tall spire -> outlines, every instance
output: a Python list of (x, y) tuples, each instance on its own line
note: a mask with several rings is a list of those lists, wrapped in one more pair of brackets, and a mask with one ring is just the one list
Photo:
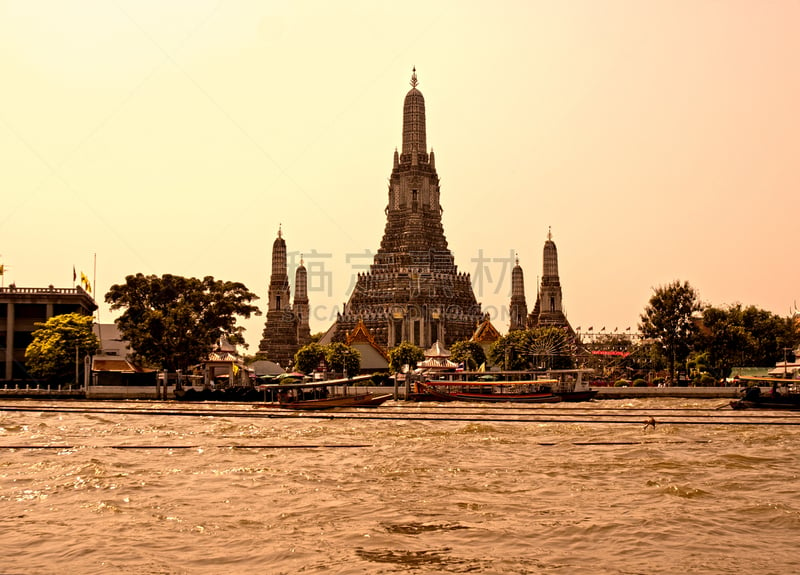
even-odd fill
[(512, 293), (509, 310), (510, 314), (510, 324), (509, 331), (522, 330), (526, 329), (528, 310), (525, 295), (523, 270), (519, 264), (519, 258), (517, 254), (516, 259), (516, 264), (512, 271)]
[(404, 104), (403, 137), (402, 153), (404, 157), (408, 154), (413, 154), (410, 158), (413, 162), (417, 159), (416, 154), (425, 154), (427, 149), (426, 142), (426, 131), (425, 104), (423, 95), (417, 88), (418, 82), (415, 67), (412, 74), (411, 84), (412, 89), (407, 93)]
[(548, 228), (547, 240), (545, 243), (543, 253), (543, 282), (559, 282), (558, 261), (557, 249), (555, 244), (552, 240), (552, 233), (550, 228)]
[[(280, 226), (277, 236), (273, 243), (272, 258), (272, 271), (268, 291), (268, 303), (267, 316), (259, 348), (259, 353), (266, 354), (266, 358), (285, 367), (290, 364), (294, 355), (298, 348), (298, 322), (292, 311), (290, 299), (290, 290), (287, 269), (287, 256), (286, 243), (282, 236), (282, 230)], [(305, 303), (307, 309), (307, 297)]]
[(307, 271), (301, 254), (300, 264), (296, 270), (295, 277), (295, 292), (293, 304), (293, 308), (297, 321), (297, 342), (299, 346), (304, 346), (310, 342), (309, 307), (309, 301), (307, 293)]
[(332, 338), (342, 340), (362, 321), (379, 345), (391, 348), (405, 341), (427, 348), (437, 341), (444, 345), (472, 337), (476, 324), (482, 321), (482, 313), (472, 288), (469, 274), (458, 271), (443, 230), (439, 180), (432, 151), (427, 153), (425, 104), (414, 67), (411, 77), (411, 88), (404, 98), (402, 145), (394, 154), (392, 171), (388, 184), (388, 202), (385, 209), (386, 225), (380, 247), (368, 272), (358, 274), (356, 285), (337, 320), (337, 326)]

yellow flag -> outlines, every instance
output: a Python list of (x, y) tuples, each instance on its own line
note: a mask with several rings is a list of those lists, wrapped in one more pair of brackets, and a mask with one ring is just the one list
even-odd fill
[(87, 276), (82, 271), (81, 273), (81, 282), (84, 286), (85, 290), (89, 293), (91, 293), (91, 285), (89, 281)]
[(0, 276), (4, 275), (4, 265), (0, 264)]
[(237, 375), (239, 371), (239, 367), (238, 366), (234, 364), (233, 367), (233, 375)]

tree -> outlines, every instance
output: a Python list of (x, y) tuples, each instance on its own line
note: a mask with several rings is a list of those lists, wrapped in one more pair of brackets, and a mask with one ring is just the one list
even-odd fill
[(41, 327), (32, 333), (33, 340), (27, 348), (25, 353), (26, 365), (31, 375), (53, 382), (66, 382), (75, 378), (76, 368), (76, 357), (82, 363), (83, 358), (96, 353), (100, 345), (97, 337), (92, 330), (93, 317), (76, 313), (70, 313), (51, 317), (44, 323), (34, 324)]
[(360, 363), (361, 357), (359, 351), (341, 342), (334, 342), (324, 348), (326, 362), (332, 371), (338, 373), (345, 373), (350, 377), (357, 375), (360, 369)]
[(531, 357), (530, 350), (532, 342), (532, 335), (530, 330), (516, 330), (502, 337), (492, 344), (489, 349), (489, 360), (495, 365), (501, 366), (503, 370), (524, 370), (529, 368)]
[(793, 349), (798, 342), (791, 320), (752, 306), (744, 308), (739, 304), (727, 307), (707, 307), (703, 313), (703, 329), (699, 337), (698, 348), (708, 353), (710, 370), (717, 378), (729, 377), (735, 364), (764, 367), (771, 366), (784, 359), (784, 349)]
[(463, 362), (467, 370), (476, 370), (478, 367), (486, 362), (486, 355), (481, 345), (476, 342), (470, 341), (460, 341), (455, 343), (450, 347), (451, 355), (450, 360), (459, 363)]
[(115, 322), (124, 338), (130, 342), (136, 359), (153, 366), (169, 370), (185, 369), (204, 360), (223, 335), (231, 344), (245, 344), (242, 335), (244, 328), (236, 325), (236, 316), (248, 318), (253, 314), (260, 315), (260, 311), (249, 302), (259, 298), (240, 283), (220, 281), (208, 276), (201, 280), (166, 274), (160, 277), (154, 275), (146, 276), (141, 273), (127, 276), (124, 284), (113, 285), (104, 298), (112, 310), (126, 309)]
[(413, 370), (418, 363), (425, 360), (424, 352), (421, 348), (408, 342), (404, 342), (389, 351), (389, 366), (392, 373), (397, 373), (401, 372), (404, 365), (408, 365)]
[(294, 366), (297, 371), (308, 374), (317, 368), (321, 360), (325, 357), (326, 353), (325, 347), (316, 343), (310, 343), (299, 349), (294, 356)]
[(666, 286), (660, 286), (654, 289), (654, 293), (641, 316), (640, 329), (644, 336), (653, 339), (658, 345), (659, 351), (667, 362), (671, 379), (675, 382), (675, 365), (684, 362), (690, 350), (697, 330), (692, 318), (694, 313), (701, 310), (697, 293), (687, 282), (676, 281)]

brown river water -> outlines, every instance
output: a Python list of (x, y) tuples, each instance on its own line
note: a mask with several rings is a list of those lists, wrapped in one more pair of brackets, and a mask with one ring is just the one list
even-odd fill
[[(0, 574), (73, 574), (365, 573), (632, 574), (800, 574), (800, 413), (733, 412), (723, 400), (649, 399), (508, 407), (450, 404), (389, 402), (377, 409), (303, 414), (243, 405), (124, 402), (1, 401), (0, 411)], [(643, 422), (652, 415), (657, 427), (644, 429)]]

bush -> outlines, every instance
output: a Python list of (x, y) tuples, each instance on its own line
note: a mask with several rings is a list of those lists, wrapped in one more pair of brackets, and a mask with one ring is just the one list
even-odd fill
[(615, 382), (614, 387), (626, 387), (630, 385), (629, 381), (624, 379), (620, 379)]
[(704, 387), (710, 387), (716, 385), (716, 379), (708, 373), (703, 372), (700, 376), (697, 381), (697, 385)]
[(646, 387), (648, 386), (647, 381), (641, 378), (638, 378), (633, 381), (633, 387)]
[(384, 372), (374, 372), (370, 377), (371, 385), (378, 386), (391, 385), (392, 383), (391, 377), (388, 373)]
[(658, 386), (664, 383), (665, 382), (665, 378), (663, 377), (657, 377), (653, 379), (653, 384), (654, 386)]

